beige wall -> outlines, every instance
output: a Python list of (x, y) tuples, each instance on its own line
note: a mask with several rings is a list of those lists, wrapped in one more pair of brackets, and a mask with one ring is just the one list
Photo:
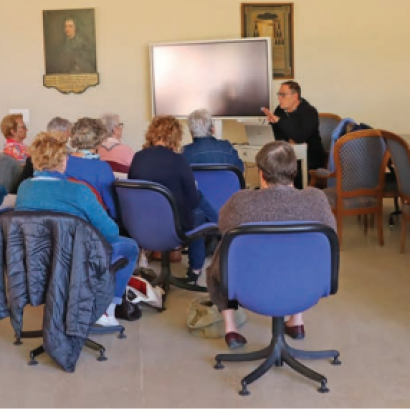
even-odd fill
[[(28, 108), (30, 112), (29, 140), (43, 128), (51, 117), (59, 115), (75, 120), (81, 116), (97, 116), (104, 112), (113, 111), (120, 113), (126, 126), (124, 132), (126, 141), (136, 148), (141, 146), (145, 125), (150, 116), (148, 43), (159, 42), (240, 37), (240, 1), (236, 0), (46, 0), (0, 0), (0, 39), (1, 72), (0, 89), (0, 116), (5, 115), (10, 108)], [(410, 58), (408, 53), (410, 0), (403, 0), (295, 0), (295, 59), (296, 79), (301, 83), (304, 96), (322, 112), (335, 112), (378, 127), (401, 133), (410, 133), (410, 103), (406, 92), (410, 87)], [(42, 77), (44, 72), (42, 19), (42, 10), (95, 7), (96, 13), (97, 39), (97, 61), (101, 84), (79, 95), (64, 95), (55, 90), (42, 87)], [(236, 140), (242, 131), (241, 126), (228, 121), (224, 126), (224, 135)], [(273, 87), (276, 93), (279, 82), (274, 81)]]

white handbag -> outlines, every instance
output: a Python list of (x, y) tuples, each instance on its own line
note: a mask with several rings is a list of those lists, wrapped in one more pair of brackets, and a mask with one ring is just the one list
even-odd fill
[(157, 286), (153, 287), (148, 281), (140, 277), (132, 276), (129, 281), (126, 287), (126, 300), (133, 304), (138, 303), (146, 304), (157, 309), (162, 309), (162, 295), (165, 293), (161, 287)]

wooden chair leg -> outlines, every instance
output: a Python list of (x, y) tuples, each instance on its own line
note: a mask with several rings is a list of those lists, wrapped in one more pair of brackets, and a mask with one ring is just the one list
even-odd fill
[(368, 229), (368, 216), (367, 214), (363, 216), (364, 220), (364, 234), (367, 235)]
[(403, 215), (402, 214), (401, 223), (402, 228), (401, 237), (401, 241), (400, 252), (403, 253), (405, 252), (406, 233), (406, 223), (407, 221), (405, 216)]
[(337, 232), (339, 243), (339, 248), (342, 249), (343, 228), (343, 216), (338, 213), (336, 215)]
[[(380, 246), (383, 246), (384, 244), (383, 225), (383, 213), (381, 208), (377, 213), (376, 217), (377, 219), (377, 225), (378, 237)], [(374, 214), (372, 214), (373, 219), (374, 221)]]
[(370, 219), (369, 224), (370, 222), (370, 228), (373, 229), (374, 227), (375, 218), (373, 213), (371, 214), (370, 215)]

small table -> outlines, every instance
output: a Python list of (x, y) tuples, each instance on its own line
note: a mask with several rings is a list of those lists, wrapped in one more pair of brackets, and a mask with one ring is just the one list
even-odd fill
[[(302, 181), (303, 187), (307, 187), (308, 183), (307, 157), (307, 144), (297, 144), (293, 145), (293, 146), (297, 159), (301, 161)], [(234, 146), (238, 153), (242, 161), (250, 163), (255, 163), (255, 157), (262, 147), (261, 146), (245, 145), (235, 145)]]

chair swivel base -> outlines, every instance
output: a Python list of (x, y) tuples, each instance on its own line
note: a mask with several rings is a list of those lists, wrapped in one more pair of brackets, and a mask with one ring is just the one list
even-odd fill
[[(87, 338), (85, 342), (85, 346), (95, 351), (99, 352), (99, 356), (96, 361), (105, 361), (109, 359), (105, 356), (105, 351), (106, 351), (104, 346), (92, 340)], [(44, 353), (45, 351), (43, 345), (42, 345), (31, 351), (30, 352), (30, 359), (28, 363), (29, 366), (37, 365), (39, 363), (36, 359), (36, 357)]]
[[(124, 333), (125, 329), (123, 325), (113, 326), (109, 326), (105, 327), (95, 325), (90, 328), (89, 334), (106, 334), (115, 332), (119, 332), (118, 339), (123, 339), (127, 337)], [(105, 355), (105, 347), (102, 345), (88, 338), (84, 341), (86, 346), (91, 349), (99, 352), (99, 357), (96, 359), (99, 361), (105, 361), (108, 359)], [(14, 342), (15, 345), (22, 345), (21, 338), (39, 338), (43, 336), (43, 330), (38, 330), (36, 331), (22, 331), (20, 335), (15, 335), (16, 340)], [(36, 357), (40, 355), (45, 352), (43, 345), (42, 345), (30, 351), (30, 359), (28, 365), (32, 366), (38, 364)]]
[(163, 289), (164, 293), (163, 298), (163, 303), (165, 303), (166, 298), (169, 291), (170, 285), (171, 285), (187, 290), (198, 292), (207, 292), (207, 288), (199, 285), (187, 283), (187, 278), (178, 278), (172, 275), (171, 269), (170, 267), (169, 252), (162, 252), (161, 267), (161, 271), (159, 276), (152, 282), (152, 286), (159, 286)]
[(126, 337), (125, 333), (124, 335), (125, 330), (124, 326), (120, 325), (115, 326), (111, 326), (105, 327), (106, 326), (93, 325), (90, 329), (89, 333), (92, 334), (109, 334), (117, 332), (119, 332), (118, 338), (121, 339), (127, 338)]
[(273, 335), (271, 343), (268, 347), (255, 352), (240, 354), (220, 354), (215, 357), (216, 362), (215, 369), (224, 369), (222, 361), (251, 361), (255, 360), (266, 359), (261, 365), (248, 375), (241, 380), (242, 389), (238, 393), (243, 396), (249, 395), (248, 385), (260, 378), (264, 374), (272, 367), (282, 367), (284, 363), (288, 364), (293, 370), (310, 379), (320, 383), (319, 392), (324, 393), (328, 392), (326, 377), (312, 370), (296, 360), (296, 358), (305, 359), (314, 359), (333, 358), (331, 363), (335, 365), (341, 364), (339, 357), (340, 353), (336, 350), (318, 351), (304, 351), (293, 348), (286, 343), (284, 336), (284, 318), (273, 318)]

